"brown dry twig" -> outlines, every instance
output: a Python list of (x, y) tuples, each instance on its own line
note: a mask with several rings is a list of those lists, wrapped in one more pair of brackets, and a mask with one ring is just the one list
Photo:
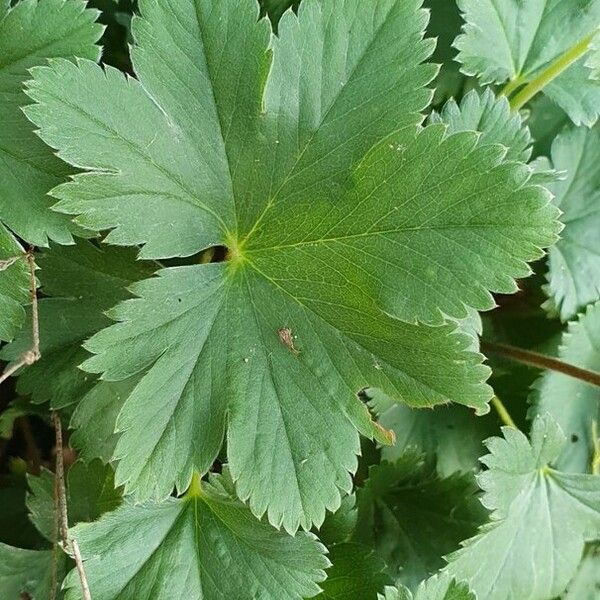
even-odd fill
[(69, 538), (67, 504), (65, 483), (62, 426), (60, 418), (57, 412), (52, 412), (52, 418), (55, 430), (56, 442), (55, 497), (56, 495), (55, 505), (57, 508), (57, 518), (64, 549), (72, 555), (75, 561), (80, 580), (83, 600), (92, 600), (91, 594), (79, 546), (77, 540)]
[(39, 317), (35, 272), (36, 266), (32, 247), (25, 255), (8, 259), (4, 261), (0, 261), (0, 271), (7, 268), (18, 260), (24, 257), (28, 262), (30, 274), (30, 289), (32, 308), (32, 347), (21, 356), (21, 358), (3, 372), (0, 376), (0, 385), (22, 367), (31, 365), (40, 359), (41, 355), (40, 350)]

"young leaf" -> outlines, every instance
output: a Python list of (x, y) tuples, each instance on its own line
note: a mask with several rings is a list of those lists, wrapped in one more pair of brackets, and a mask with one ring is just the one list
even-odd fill
[(0, 223), (0, 341), (10, 341), (22, 325), (25, 319), (25, 312), (22, 306), (30, 300), (30, 275), (23, 249), (10, 232)]
[[(593, 447), (592, 426), (593, 421), (600, 422), (600, 390), (595, 386), (554, 371), (547, 371), (536, 383), (533, 394), (532, 415), (543, 415), (549, 412), (566, 434), (568, 441), (555, 461), (556, 468), (564, 471), (584, 473), (590, 471)], [(600, 302), (588, 307), (587, 311), (576, 321), (569, 323), (567, 332), (563, 336), (559, 357), (566, 362), (593, 371), (600, 371)]]
[(445, 570), (459, 580), (466, 580), (479, 597), (493, 600), (553, 598), (562, 592), (575, 572), (582, 556), (584, 542), (600, 538), (600, 478), (593, 475), (570, 474), (554, 470), (550, 466), (558, 457), (565, 443), (561, 429), (550, 416), (537, 417), (532, 426), (531, 441), (521, 432), (513, 428), (503, 427), (504, 438), (493, 438), (488, 441), (490, 453), (481, 460), (490, 469), (479, 476), (479, 483), (484, 491), (483, 504), (493, 510), (490, 523), (482, 528), (479, 534), (466, 542), (464, 548), (448, 557), (449, 563)]
[[(329, 562), (324, 554), (325, 550), (310, 533), (298, 533), (294, 538), (258, 520), (234, 496), (231, 482), (227, 474), (213, 476), (210, 483), (202, 481), (202, 488), (180, 499), (169, 499), (160, 504), (125, 505), (94, 523), (80, 525), (71, 530), (71, 535), (79, 541), (93, 600), (163, 600), (175, 598), (194, 600), (218, 600), (222, 598), (280, 600), (298, 600), (316, 595), (319, 590), (317, 583), (323, 580)], [(82, 598), (77, 574), (74, 570), (66, 579), (66, 600)]]
[(342, 543), (332, 547), (329, 555), (332, 565), (327, 572), (327, 578), (321, 585), (323, 592), (316, 597), (319, 600), (346, 600), (350, 597), (354, 600), (373, 600), (379, 591), (382, 591), (387, 584), (391, 583), (390, 577), (384, 573), (385, 564), (370, 547), (354, 543)]
[(459, 52), (457, 58), (466, 74), (479, 76), (483, 83), (502, 83), (508, 81), (515, 88), (540, 76), (545, 93), (564, 109), (576, 124), (592, 125), (598, 118), (600, 102), (600, 81), (596, 78), (592, 67), (588, 65), (593, 37), (600, 24), (600, 2), (596, 0), (575, 0), (567, 2), (560, 0), (533, 0), (527, 3), (516, 0), (458, 0), (465, 22), (463, 32), (454, 43)]
[(565, 172), (565, 177), (550, 187), (556, 197), (555, 201), (563, 213), (561, 220), (566, 224), (558, 243), (549, 250), (549, 284), (547, 289), (563, 320), (571, 319), (586, 305), (600, 298), (600, 207), (600, 126), (592, 129), (580, 128), (570, 128), (558, 135), (552, 145), (552, 161), (556, 170)]
[(100, 52), (95, 43), (101, 35), (103, 27), (95, 22), (98, 11), (85, 9), (85, 3), (81, 0), (21, 0), (0, 19), (0, 92), (2, 99), (0, 106), (0, 220), (21, 238), (35, 245), (47, 245), (48, 238), (64, 244), (72, 241), (72, 227), (66, 217), (48, 209), (54, 201), (47, 197), (47, 192), (63, 181), (73, 170), (56, 158), (33, 132), (33, 128), (19, 108), (29, 101), (22, 91), (23, 81), (29, 77), (29, 71), (33, 66), (45, 64), (48, 58), (77, 56), (97, 60)]
[[(90, 355), (80, 346), (86, 339), (110, 323), (104, 312), (120, 301), (130, 296), (126, 289), (132, 282), (150, 276), (155, 269), (152, 263), (135, 262), (135, 251), (127, 248), (100, 248), (89, 242), (80, 240), (73, 246), (54, 246), (36, 258), (42, 292), (49, 297), (40, 299), (38, 305), (42, 358), (21, 373), (17, 386), (18, 393), (31, 396), (34, 402), (41, 403), (50, 401), (53, 407), (58, 408), (73, 404), (90, 389), (95, 377), (77, 368)], [(28, 314), (28, 326), (21, 329), (15, 340), (0, 351), (0, 358), (9, 361), (19, 359), (25, 351), (31, 347), (31, 314)]]
[(453, 400), (484, 412), (491, 391), (481, 383), (488, 373), (450, 326), (431, 328), (414, 325), (418, 320), (441, 326), (448, 317), (465, 318), (468, 306), (482, 310), (494, 306), (490, 291), (514, 292), (514, 278), (529, 274), (526, 262), (540, 256), (557, 234), (556, 212), (543, 188), (529, 184), (529, 172), (521, 165), (503, 162), (502, 148), (478, 145), (474, 132), (445, 137), (443, 127), (431, 126), (414, 135), (435, 68), (420, 63), (430, 55), (433, 44), (421, 40), (427, 19), (417, 0), (307, 1), (280, 20), (278, 37), (271, 37), (267, 21), (257, 22), (257, 7), (250, 2), (203, 0), (172, 3), (161, 0), (141, 2), (141, 17), (134, 21), (134, 63), (139, 82), (88, 62), (54, 61), (50, 68), (37, 68), (27, 93), (37, 102), (26, 113), (64, 160), (89, 170), (56, 190), (60, 210), (76, 215), (78, 223), (96, 230), (111, 229), (106, 241), (124, 245), (143, 244), (142, 257), (187, 256), (217, 243), (228, 247), (226, 263), (172, 268), (133, 288), (139, 299), (121, 304), (110, 316), (121, 322), (93, 337), (85, 347), (96, 354), (84, 367), (117, 381), (149, 369), (124, 406), (116, 427), (124, 431), (116, 447), (117, 479), (140, 498), (163, 498), (188, 486), (194, 467), (205, 473), (220, 450), (227, 416), (228, 458), (240, 498), (249, 500), (252, 511), (291, 531), (323, 522), (325, 510), (339, 507), (340, 491), (349, 491), (359, 445), (357, 431), (388, 443), (389, 435), (374, 424), (355, 394), (369, 385), (413, 406), (428, 406)]
[(458, 547), (461, 541), (476, 531), (478, 526), (485, 521), (486, 513), (475, 495), (477, 488), (472, 476), (456, 475), (442, 480), (414, 454), (405, 454), (396, 464), (386, 463), (371, 468), (366, 485), (357, 492), (358, 515), (356, 529), (353, 540), (374, 547), (385, 562), (391, 577), (411, 587), (416, 587), (420, 582), (436, 572), (444, 564), (442, 557)]

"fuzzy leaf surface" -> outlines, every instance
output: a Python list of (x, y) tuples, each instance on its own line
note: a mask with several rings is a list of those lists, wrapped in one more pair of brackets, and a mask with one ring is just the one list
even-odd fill
[(551, 189), (555, 195), (555, 202), (563, 213), (561, 220), (565, 225), (557, 244), (549, 250), (549, 293), (563, 320), (571, 319), (585, 306), (600, 299), (600, 126), (590, 129), (573, 127), (562, 132), (554, 140), (551, 151), (552, 161), (556, 170), (566, 173), (564, 178), (552, 185)]
[[(92, 595), (95, 600), (162, 600), (185, 597), (190, 600), (220, 600), (225, 598), (279, 600), (298, 600), (316, 595), (319, 590), (318, 583), (325, 578), (324, 570), (329, 564), (323, 549), (311, 533), (298, 533), (294, 538), (258, 520), (234, 496), (231, 482), (227, 475), (213, 477), (211, 483), (203, 482), (200, 494), (180, 499), (170, 499), (160, 504), (125, 505), (94, 523), (79, 525), (70, 531), (80, 544)], [(67, 600), (80, 599), (81, 593), (77, 573), (73, 570), (66, 580)]]
[(517, 597), (524, 600), (539, 600), (559, 595), (573, 576), (581, 560), (585, 542), (600, 538), (600, 478), (594, 475), (572, 474), (555, 470), (549, 465), (556, 461), (565, 443), (565, 439), (560, 427), (547, 415), (534, 420), (530, 440), (520, 431), (506, 426), (503, 430), (504, 438), (492, 438), (487, 442), (490, 453), (481, 460), (489, 468), (477, 478), (484, 493), (482, 501), (486, 507), (492, 510), (491, 522), (484, 526), (477, 536), (465, 542), (464, 547), (449, 557), (449, 564), (445, 570), (459, 580), (465, 580), (478, 596), (491, 600), (506, 600)]
[(148, 370), (123, 407), (116, 427), (123, 432), (116, 447), (117, 479), (140, 498), (165, 499), (174, 487), (184, 491), (195, 468), (205, 473), (214, 460), (226, 435), (230, 468), (240, 499), (249, 500), (252, 511), (291, 531), (323, 522), (326, 509), (334, 510), (350, 487), (361, 433), (389, 443), (390, 435), (374, 424), (356, 393), (371, 385), (412, 406), (430, 406), (452, 400), (486, 412), (490, 390), (483, 383), (488, 371), (467, 348), (468, 340), (445, 325), (446, 317), (465, 318), (469, 307), (486, 310), (494, 305), (490, 291), (513, 292), (516, 278), (529, 274), (528, 263), (555, 239), (558, 228), (547, 191), (529, 182), (529, 172), (520, 164), (504, 162), (503, 148), (479, 145), (474, 132), (446, 136), (441, 125), (416, 131), (430, 94), (425, 87), (435, 73), (434, 66), (421, 64), (432, 52), (432, 42), (422, 40), (427, 17), (417, 1), (308, 0), (282, 17), (276, 38), (252, 1), (141, 1), (141, 16), (133, 20), (133, 59), (138, 81), (87, 62), (54, 61), (50, 68), (37, 68), (27, 92), (35, 102), (26, 113), (61, 158), (88, 171), (55, 190), (59, 210), (76, 215), (76, 222), (95, 230), (110, 230), (105, 241), (123, 245), (143, 244), (142, 257), (190, 256), (211, 245), (228, 246), (225, 263), (171, 268), (132, 288), (139, 298), (122, 304), (110, 313), (118, 323), (93, 337), (85, 347), (96, 355), (84, 367), (115, 382)]
[[(594, 35), (600, 25), (600, 2), (596, 0), (574, 0), (567, 2), (560, 0), (533, 0), (526, 2), (519, 0), (458, 0), (465, 21), (463, 32), (454, 43), (459, 52), (457, 58), (466, 74), (479, 76), (483, 83), (502, 83), (509, 80), (529, 81), (564, 57), (572, 49)], [(590, 125), (596, 121), (599, 113), (600, 84), (590, 63), (591, 45), (589, 50), (544, 88), (544, 92), (564, 109), (575, 123)]]

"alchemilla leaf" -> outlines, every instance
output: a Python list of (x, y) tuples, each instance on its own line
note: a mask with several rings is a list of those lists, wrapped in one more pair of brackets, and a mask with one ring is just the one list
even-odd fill
[(88, 229), (108, 231), (107, 243), (142, 246), (141, 257), (162, 258), (193, 255), (210, 246), (227, 246), (225, 262), (169, 268), (131, 288), (139, 298), (124, 302), (110, 313), (118, 323), (94, 336), (85, 347), (95, 354), (84, 367), (113, 382), (146, 372), (125, 403), (117, 421), (117, 480), (139, 499), (161, 499), (188, 486), (194, 469), (208, 471), (226, 436), (228, 459), (238, 495), (258, 515), (291, 531), (323, 522), (326, 510), (339, 507), (341, 492), (350, 492), (360, 433), (389, 443), (392, 436), (374, 423), (357, 392), (371, 386), (410, 406), (427, 406), (454, 401), (485, 412), (491, 391), (483, 382), (489, 372), (448, 318), (463, 319), (471, 309), (484, 310), (495, 306), (491, 292), (514, 292), (516, 278), (530, 274), (527, 262), (539, 257), (560, 230), (548, 192), (531, 181), (528, 167), (506, 159), (504, 147), (480, 144), (476, 132), (446, 135), (443, 125), (420, 127), (435, 67), (421, 63), (432, 53), (433, 43), (422, 39), (428, 16), (417, 0), (308, 0), (282, 17), (275, 37), (253, 1), (224, 0), (143, 0), (133, 24), (135, 80), (87, 61), (54, 60), (50, 67), (34, 69), (27, 93), (36, 102), (25, 110), (43, 138), (66, 162), (86, 170), (54, 190), (60, 210)]
[[(318, 583), (325, 578), (325, 570), (330, 564), (324, 553), (325, 549), (310, 533), (298, 533), (294, 538), (258, 520), (234, 496), (229, 475), (212, 476), (211, 482), (196, 483), (185, 498), (167, 500), (160, 504), (126, 505), (106, 515), (95, 523), (79, 525), (70, 531), (81, 547), (93, 600), (165, 600), (175, 598), (194, 600), (219, 600), (223, 598), (279, 600), (298, 600), (314, 596), (319, 592)], [(75, 600), (82, 597), (77, 573), (73, 571), (66, 579), (66, 600)]]
[(571, 319), (585, 306), (600, 299), (600, 203), (600, 125), (591, 129), (581, 128), (570, 128), (559, 134), (553, 142), (551, 152), (553, 165), (556, 170), (564, 173), (564, 177), (551, 186), (557, 204), (563, 213), (561, 219), (565, 226), (558, 243), (549, 250), (548, 291), (563, 320)]
[(35, 245), (46, 245), (50, 239), (63, 243), (71, 243), (73, 227), (64, 216), (50, 210), (54, 200), (47, 196), (48, 191), (66, 179), (73, 170), (55, 157), (51, 150), (34, 134), (33, 128), (21, 111), (21, 107), (29, 101), (23, 90), (23, 82), (30, 77), (30, 68), (47, 63), (48, 58), (71, 58), (75, 56), (96, 60), (99, 56), (99, 47), (94, 44), (102, 34), (102, 26), (95, 22), (98, 11), (86, 9), (84, 0), (21, 0), (3, 16), (0, 9), (0, 123), (0, 221), (23, 239)]
[(493, 511), (490, 523), (483, 527), (477, 536), (465, 542), (465, 547), (448, 557), (449, 563), (445, 570), (458, 579), (467, 581), (477, 596), (491, 600), (506, 600), (510, 599), (537, 600), (555, 597), (561, 593), (575, 573), (582, 557), (585, 542), (600, 539), (600, 476), (584, 474), (572, 474), (555, 470), (551, 465), (556, 461), (566, 441), (560, 427), (549, 415), (537, 417), (533, 423), (530, 440), (520, 431), (506, 426), (503, 430), (504, 438), (493, 438), (488, 441), (490, 453), (481, 460), (489, 469), (479, 476), (479, 483), (484, 491), (483, 504)]
[(592, 125), (599, 116), (600, 85), (594, 65), (590, 63), (594, 49), (593, 39), (600, 25), (600, 0), (532, 0), (525, 2), (521, 0), (458, 0), (465, 22), (462, 33), (454, 43), (459, 52), (456, 58), (466, 74), (478, 76), (484, 84), (509, 82), (514, 89), (551, 71), (561, 73), (550, 78), (543, 91), (565, 110), (576, 124)]

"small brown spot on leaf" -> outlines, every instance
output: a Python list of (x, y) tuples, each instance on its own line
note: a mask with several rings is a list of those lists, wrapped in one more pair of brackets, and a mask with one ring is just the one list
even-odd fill
[(287, 347), (290, 352), (296, 356), (299, 354), (299, 350), (295, 349), (292, 333), (290, 328), (285, 327), (278, 329), (278, 334), (281, 342)]

